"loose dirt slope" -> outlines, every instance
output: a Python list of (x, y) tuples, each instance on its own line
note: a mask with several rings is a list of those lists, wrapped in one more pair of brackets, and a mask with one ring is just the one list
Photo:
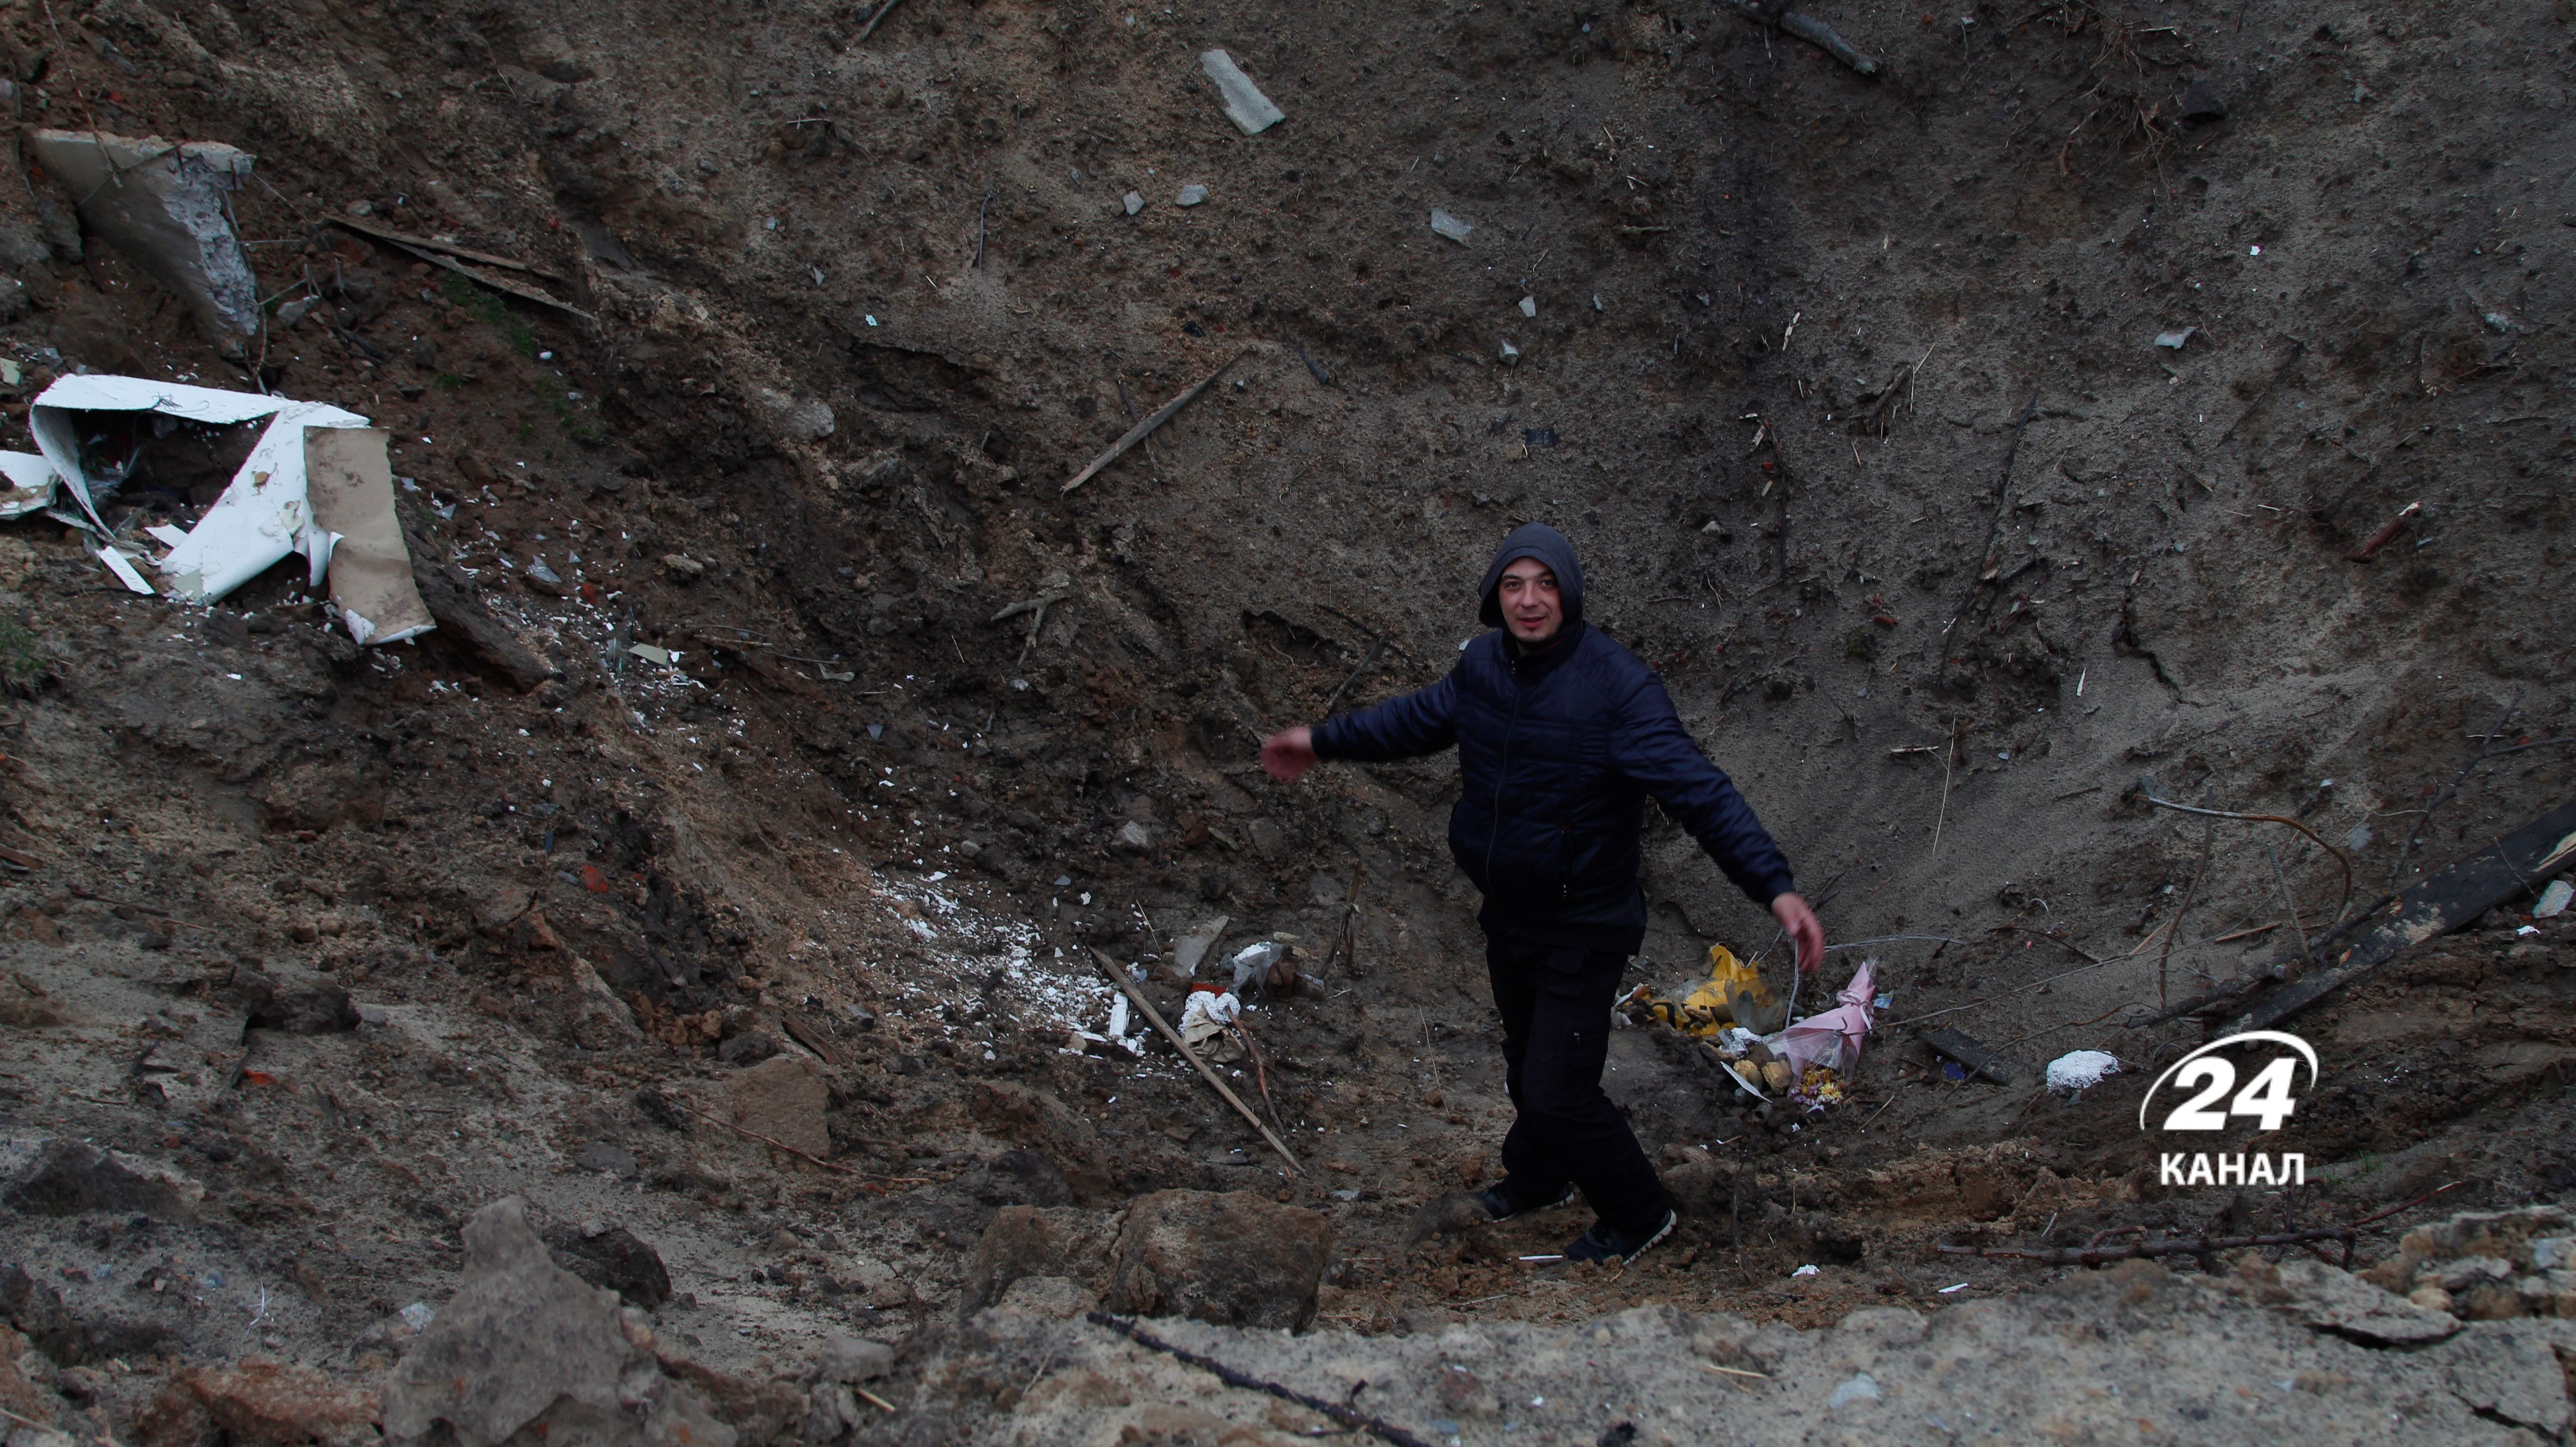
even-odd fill
[[(1716, 7), (900, 5), (864, 40), (859, 6), (103, 5), (5, 12), (21, 123), (231, 140), (262, 157), (237, 209), (264, 292), (322, 301), (230, 364), (37, 173), (0, 205), (19, 402), (75, 366), (331, 400), (395, 428), (413, 556), (530, 651), (516, 669), (449, 627), (406, 649), (353, 648), (281, 570), (207, 614), (125, 596), (55, 522), (0, 536), (11, 699), (1, 841), (38, 861), (7, 884), (9, 1151), (23, 1173), (80, 1140), (180, 1173), (179, 1196), (8, 1216), (19, 1328), (56, 1292), (84, 1336), (49, 1339), (66, 1389), (122, 1435), (174, 1361), (272, 1353), (373, 1382), (457, 1282), (457, 1222), (514, 1191), (563, 1245), (631, 1231), (669, 1270), (660, 1334), (750, 1381), (836, 1330), (895, 1340), (951, 1322), (970, 1251), (1002, 1205), (1109, 1209), (1155, 1188), (1256, 1189), (1329, 1213), (1328, 1327), (1425, 1333), (1449, 1316), (1580, 1320), (1652, 1299), (1822, 1325), (1871, 1302), (1941, 1307), (2033, 1281), (2033, 1268), (1945, 1262), (1932, 1243), (2349, 1218), (2460, 1182), (2421, 1216), (2567, 1190), (2567, 937), (2498, 916), (2301, 1019), (2327, 1073), (2293, 1130), (2325, 1184), (2297, 1198), (2158, 1187), (2137, 1097), (2200, 1023), (2141, 1024), (2567, 797), (2568, 229), (2569, 22), (2526, 6), (2387, 13), (2260, 6), (1823, 11), (1886, 68), (1874, 81)], [(1261, 732), (1429, 682), (1474, 628), (1468, 590), (1498, 534), (1527, 517), (1564, 526), (1586, 554), (1593, 618), (1661, 669), (1688, 722), (1779, 833), (1830, 926), (1895, 994), (1855, 1100), (1827, 1117), (1754, 1111), (1669, 1036), (1622, 1032), (1613, 1081), (1691, 1212), (1671, 1251), (1615, 1278), (1530, 1269), (1580, 1218), (1413, 1243), (1415, 1210), (1490, 1173), (1502, 1101), (1467, 886), (1445, 860), (1446, 760), (1269, 784), (1252, 763)], [(1228, 945), (1292, 935), (1318, 989), (1256, 1011), (1276, 1106), (1311, 1169), (1293, 1179), (1170, 1058), (1082, 1054), (1109, 1002), (1085, 955), (1156, 956), (1220, 913)], [(1762, 951), (1771, 927), (1658, 820), (1642, 981), (1681, 983), (1711, 941)], [(1941, 1076), (1903, 1026), (1934, 1017), (2027, 1062), (2103, 1047), (2133, 1067), (2078, 1102)], [(507, 302), (327, 221), (361, 219), (540, 263), (595, 320)], [(1225, 47), (1289, 115), (1255, 138), (1226, 123), (1196, 57)], [(124, 493), (137, 522), (191, 522), (212, 494), (176, 454)], [(1231, 361), (1190, 409), (1075, 493), (1058, 488), (1139, 416)], [(2302, 818), (2354, 871), (2288, 830), (2152, 810), (2139, 775), (2167, 800)], [(2423, 508), (2367, 563), (2347, 556), (2411, 502)], [(1354, 951), (1326, 962), (1358, 878)]]

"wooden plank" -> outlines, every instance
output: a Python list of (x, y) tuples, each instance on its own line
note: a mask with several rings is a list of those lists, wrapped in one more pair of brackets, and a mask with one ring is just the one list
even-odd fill
[(2386, 907), (2376, 923), (2338, 963), (2309, 973), (2230, 1025), (2229, 1033), (2271, 1028), (2340, 989), (2370, 976), (2409, 948), (2469, 923), (2497, 903), (2535, 885), (2576, 856), (2576, 800), (2570, 800), (2478, 853), (2405, 891)]
[(846, 1063), (840, 1052), (816, 1029), (792, 1013), (781, 1016), (782, 1026), (790, 1036), (821, 1059), (828, 1066), (835, 1069), (842, 1068)]
[(1917, 1038), (1940, 1055), (1964, 1066), (1974, 1075), (1981, 1076), (1999, 1085), (2011, 1085), (2018, 1068), (2016, 1062), (1986, 1049), (1972, 1037), (1950, 1028), (1916, 1032)]
[(330, 223), (359, 234), (397, 245), (440, 252), (466, 260), (525, 272), (547, 280), (560, 282), (565, 280), (560, 274), (532, 264), (496, 254), (486, 253), (423, 236), (398, 231), (345, 215), (326, 218)]

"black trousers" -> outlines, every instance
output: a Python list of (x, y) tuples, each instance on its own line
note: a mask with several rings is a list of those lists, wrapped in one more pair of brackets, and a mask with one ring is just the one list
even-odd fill
[(1505, 1193), (1523, 1202), (1551, 1198), (1571, 1182), (1600, 1218), (1616, 1229), (1650, 1229), (1659, 1222), (1670, 1201), (1622, 1113), (1602, 1089), (1612, 1000), (1625, 965), (1625, 956), (1488, 935), (1487, 955), (1494, 999), (1503, 1019), (1507, 1090), (1518, 1114), (1502, 1145)]

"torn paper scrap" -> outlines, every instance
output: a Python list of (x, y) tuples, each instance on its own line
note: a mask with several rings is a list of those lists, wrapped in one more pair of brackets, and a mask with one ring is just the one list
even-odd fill
[(312, 521), (307, 554), (314, 557), (316, 582), (326, 571), (331, 595), (352, 638), (361, 645), (393, 643), (428, 631), (436, 626), (419, 592), (396, 511), (388, 455), (389, 434), (381, 429), (309, 426), (304, 429), (305, 456)]
[(0, 520), (12, 520), (43, 511), (53, 504), (59, 489), (59, 481), (50, 462), (39, 454), (0, 452), (0, 479), (5, 479), (8, 489), (0, 494)]
[(1203, 69), (1220, 90), (1228, 117), (1247, 135), (1256, 135), (1284, 119), (1284, 113), (1265, 96), (1223, 49), (1206, 51), (1201, 57)]

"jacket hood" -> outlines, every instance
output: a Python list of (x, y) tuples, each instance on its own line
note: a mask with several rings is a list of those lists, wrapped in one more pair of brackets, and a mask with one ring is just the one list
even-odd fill
[(1480, 620), (1485, 626), (1498, 628), (1504, 625), (1498, 594), (1499, 581), (1506, 567), (1522, 558), (1533, 558), (1545, 564), (1557, 578), (1564, 612), (1564, 625), (1569, 630), (1583, 620), (1584, 579), (1570, 540), (1554, 528), (1542, 523), (1527, 523), (1511, 532), (1497, 550), (1480, 586)]

